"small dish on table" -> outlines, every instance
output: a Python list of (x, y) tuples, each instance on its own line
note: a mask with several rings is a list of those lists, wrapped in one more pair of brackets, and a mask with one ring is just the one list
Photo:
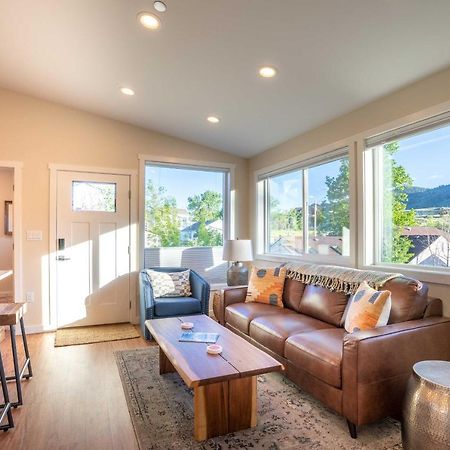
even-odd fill
[(221, 353), (223, 349), (221, 345), (217, 344), (211, 344), (207, 346), (207, 353), (214, 355), (217, 355)]
[(185, 330), (191, 330), (194, 326), (195, 325), (191, 322), (182, 322), (181, 324), (181, 328)]

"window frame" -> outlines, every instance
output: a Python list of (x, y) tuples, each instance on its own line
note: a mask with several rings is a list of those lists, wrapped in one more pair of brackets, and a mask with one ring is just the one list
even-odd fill
[[(356, 150), (355, 141), (351, 139), (346, 139), (312, 151), (306, 152), (302, 155), (279, 164), (266, 167), (255, 172), (256, 200), (255, 248), (256, 252), (255, 259), (276, 262), (284, 262), (288, 261), (333, 264), (338, 264), (342, 266), (355, 267), (357, 251), (356, 193), (356, 180), (355, 176), (356, 164)], [(268, 191), (267, 186), (269, 177), (284, 174), (298, 169), (303, 170), (342, 158), (347, 156), (349, 160), (350, 231), (350, 255), (346, 256), (338, 255), (324, 255), (305, 253), (301, 255), (293, 255), (270, 253), (266, 250), (269, 236), (268, 217)], [(307, 176), (303, 176), (303, 210), (305, 211), (308, 205), (308, 184)], [(305, 238), (309, 228), (304, 226), (309, 218), (304, 214), (303, 223), (303, 243), (307, 242)]]
[[(450, 285), (450, 268), (406, 264), (402, 263), (389, 263), (381, 262), (380, 254), (382, 246), (381, 232), (382, 220), (377, 220), (377, 212), (381, 210), (379, 204), (381, 195), (377, 194), (380, 190), (380, 177), (376, 176), (378, 163), (374, 154), (378, 153), (381, 157), (381, 152), (373, 149), (383, 145), (370, 142), (379, 135), (389, 136), (390, 140), (396, 137), (401, 139), (411, 135), (417, 135), (432, 129), (450, 125), (450, 102), (446, 102), (440, 105), (426, 109), (366, 131), (355, 136), (357, 151), (358, 166), (357, 170), (358, 180), (358, 190), (361, 194), (358, 200), (358, 267), (362, 269), (379, 270), (390, 272), (398, 272), (425, 282), (446, 285)], [(401, 132), (396, 136), (394, 131), (408, 129), (408, 133)], [(372, 246), (363, 245), (368, 242), (373, 242)], [(438, 116), (442, 116), (446, 119), (442, 121)], [(433, 118), (437, 119), (433, 126)]]
[(141, 270), (144, 269), (145, 224), (145, 169), (147, 165), (156, 165), (181, 169), (220, 171), (224, 173), (224, 207), (223, 230), (223, 240), (235, 239), (235, 200), (234, 196), (235, 188), (235, 173), (236, 165), (231, 163), (211, 162), (180, 158), (141, 154), (138, 156), (139, 160), (139, 241), (138, 247), (139, 251), (139, 266)]

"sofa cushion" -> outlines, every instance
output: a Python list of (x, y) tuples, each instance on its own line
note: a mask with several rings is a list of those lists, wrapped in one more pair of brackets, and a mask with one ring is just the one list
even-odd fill
[(306, 285), (299, 307), (299, 312), (331, 324), (335, 326), (342, 326), (343, 322), (343, 315), (348, 302), (348, 296), (341, 292), (334, 292), (322, 287), (313, 285)]
[(315, 377), (336, 388), (340, 388), (342, 383), (341, 378), (341, 366), (343, 350), (343, 338), (346, 333), (344, 329), (340, 328), (326, 329), (298, 334), (291, 336), (286, 340), (285, 349), (285, 357), (296, 366), (301, 368)]
[(248, 303), (238, 303), (227, 306), (225, 312), (225, 322), (242, 332), (248, 335), (250, 322), (257, 317), (272, 315), (276, 314), (286, 316), (291, 314), (293, 315), (297, 314), (293, 311), (275, 306), (253, 302)]
[(183, 315), (196, 314), (201, 312), (201, 301), (193, 297), (163, 297), (161, 298), (155, 298), (154, 301), (155, 305), (154, 309), (156, 317), (165, 317), (179, 315)]
[(266, 268), (258, 269), (257, 267), (253, 266), (249, 280), (247, 293), (246, 302), (258, 302), (283, 307), (282, 297), (286, 274), (286, 270), (284, 267)]
[(349, 306), (346, 311), (344, 329), (350, 333), (356, 331), (372, 329), (377, 327), (384, 326), (388, 323), (389, 316), (391, 309), (391, 295), (390, 291), (379, 291), (372, 288), (364, 281), (359, 287), (356, 293), (349, 299)]
[(389, 319), (389, 324), (419, 319), (422, 318), (426, 308), (428, 299), (428, 286), (413, 279), (405, 277), (397, 277), (385, 283), (383, 289), (389, 290), (391, 293), (391, 311)]
[(252, 320), (250, 324), (249, 333), (251, 337), (264, 346), (281, 356), (285, 356), (284, 353), (285, 342), (288, 337), (292, 335), (304, 332), (324, 329), (333, 327), (329, 324), (301, 314), (281, 315), (276, 314), (268, 316), (258, 317)]
[(305, 284), (299, 281), (294, 280), (286, 278), (284, 287), (283, 296), (283, 300), (284, 306), (298, 312), (299, 310), (299, 305), (305, 288)]

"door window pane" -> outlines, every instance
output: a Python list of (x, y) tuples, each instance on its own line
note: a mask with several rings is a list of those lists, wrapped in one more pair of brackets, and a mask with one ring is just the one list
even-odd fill
[(381, 230), (381, 239), (378, 243), (380, 250), (379, 262), (438, 267), (450, 267), (450, 173), (448, 164), (450, 160), (450, 125), (396, 140), (383, 145), (376, 150), (381, 157), (377, 159), (382, 166), (379, 172), (380, 199), (377, 217), (378, 225)]
[(303, 190), (302, 171), (298, 170), (293, 172), (276, 176), (270, 177), (267, 184), (268, 188), (267, 202), (268, 220), (267, 226), (268, 238), (268, 253), (297, 255), (303, 253)]
[(116, 184), (114, 183), (91, 182), (85, 181), (72, 181), (72, 207), (73, 211), (110, 212), (116, 212)]

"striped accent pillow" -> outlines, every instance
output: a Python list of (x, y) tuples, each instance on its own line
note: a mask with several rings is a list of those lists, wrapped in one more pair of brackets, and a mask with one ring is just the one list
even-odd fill
[(175, 272), (164, 272), (148, 269), (147, 272), (152, 286), (154, 298), (169, 297), (179, 297), (192, 296), (189, 278), (190, 276), (190, 270)]
[(283, 267), (260, 269), (253, 267), (252, 269), (247, 292), (246, 302), (256, 302), (274, 305), (275, 306), (284, 307), (282, 300), (283, 291), (286, 275), (286, 269)]
[(391, 292), (387, 290), (383, 291), (379, 291), (372, 289), (366, 282), (362, 282), (357, 291), (350, 299), (344, 326), (346, 331), (350, 333), (362, 330), (374, 329), (374, 328), (387, 325), (389, 319), (391, 308)]

